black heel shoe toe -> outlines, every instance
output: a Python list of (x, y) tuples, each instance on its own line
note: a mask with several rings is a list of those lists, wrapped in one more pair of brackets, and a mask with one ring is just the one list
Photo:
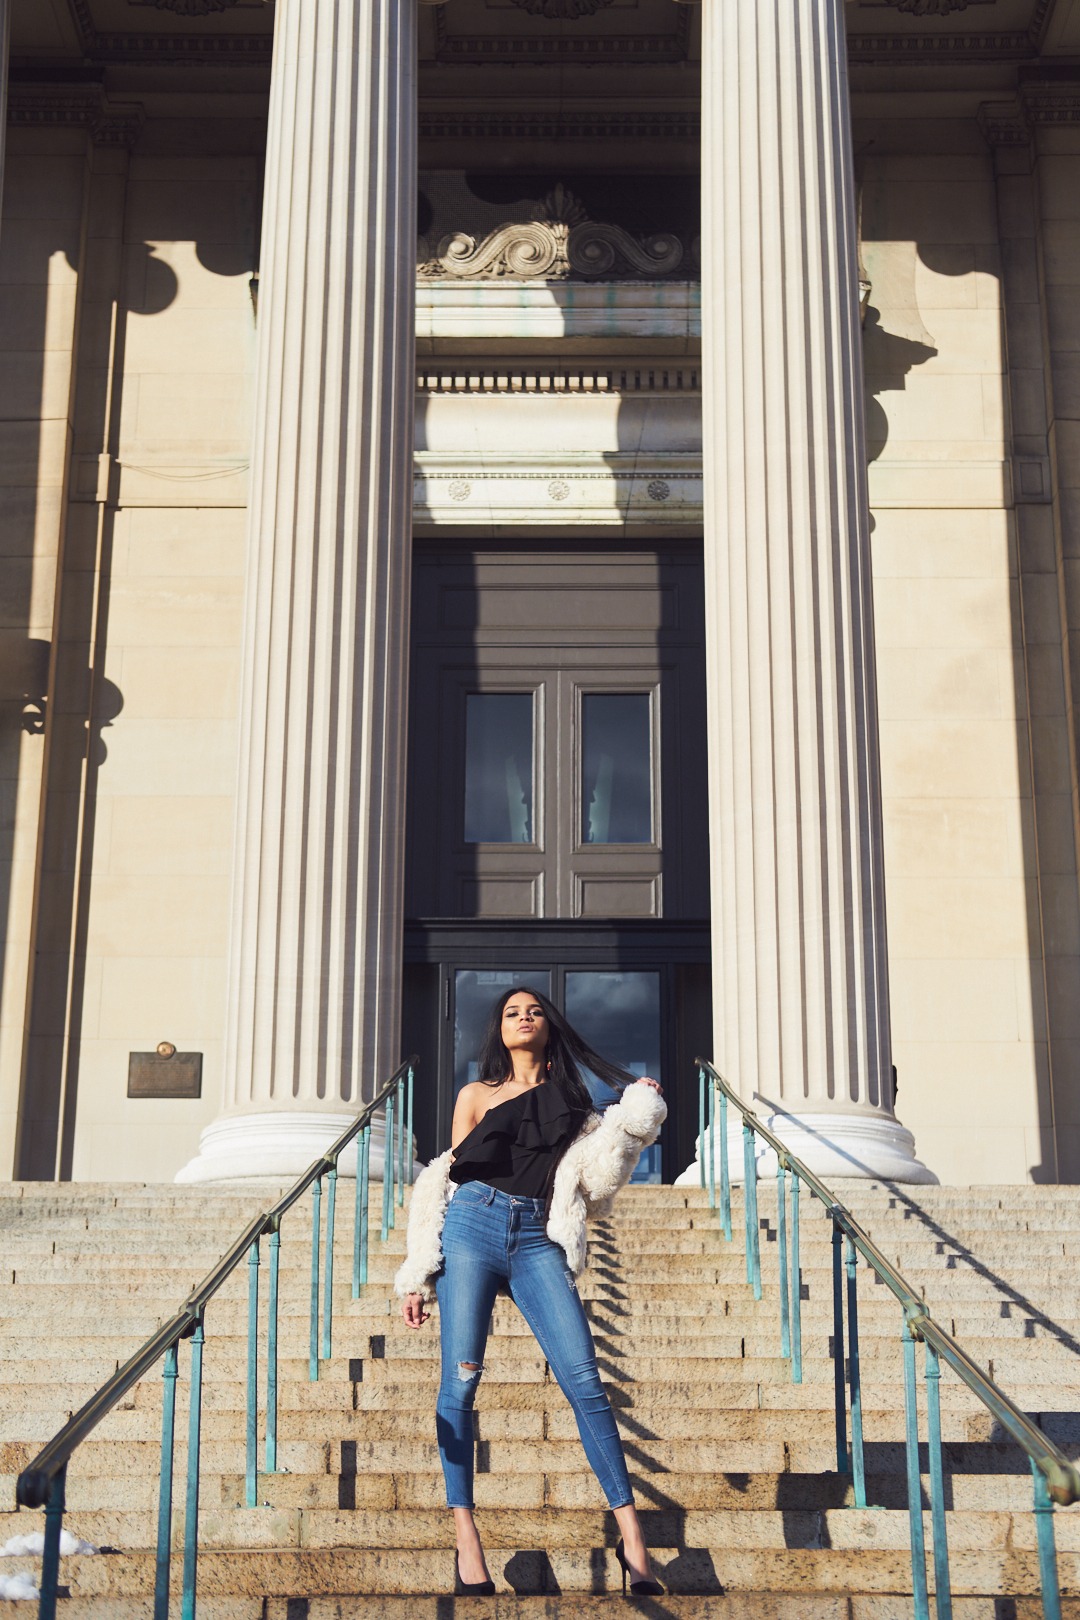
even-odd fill
[(493, 1581), (489, 1579), (480, 1582), (470, 1583), (465, 1582), (461, 1577), (458, 1553), (455, 1550), (455, 1596), (493, 1596), (495, 1592), (495, 1586)]
[[(664, 1596), (664, 1587), (654, 1580), (642, 1579), (636, 1580), (630, 1579), (629, 1590), (631, 1596)], [(625, 1556), (624, 1543), (621, 1537), (615, 1549), (617, 1559), (621, 1567), (623, 1586), (623, 1596), (627, 1596), (627, 1581), (632, 1572)]]

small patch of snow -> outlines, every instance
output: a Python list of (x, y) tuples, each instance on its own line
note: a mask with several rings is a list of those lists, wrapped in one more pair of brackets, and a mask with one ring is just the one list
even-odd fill
[[(40, 1556), (44, 1548), (44, 1535), (40, 1530), (24, 1535), (16, 1535), (0, 1548), (0, 1557)], [(93, 1545), (78, 1538), (65, 1528), (60, 1533), (60, 1555), (96, 1555), (100, 1549)]]
[(10, 1576), (0, 1574), (0, 1600), (36, 1600), (39, 1596), (39, 1590), (31, 1578), (21, 1574)]

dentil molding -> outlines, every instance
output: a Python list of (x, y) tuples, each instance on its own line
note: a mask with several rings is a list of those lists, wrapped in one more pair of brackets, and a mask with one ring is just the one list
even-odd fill
[(513, 4), (532, 15), (537, 15), (552, 19), (572, 20), (591, 15), (613, 4), (615, 0), (512, 0)]
[(983, 5), (994, 4), (996, 0), (881, 0), (881, 3), (894, 9), (917, 16), (944, 16), (967, 9), (970, 5)]
[(442, 239), (434, 256), (426, 257), (426, 243), (421, 246), (418, 274), (422, 278), (564, 280), (575, 278), (594, 280), (656, 279), (672, 275), (684, 264), (684, 244), (672, 233), (660, 232), (638, 239), (621, 227), (590, 220), (581, 202), (560, 182), (537, 207), (533, 218), (500, 226), (479, 240), (460, 231)]
[(152, 8), (169, 11), (182, 16), (193, 17), (200, 17), (227, 10), (237, 4), (239, 0), (128, 0), (129, 5), (141, 8)]
[(98, 86), (59, 88), (49, 85), (21, 84), (17, 82), (10, 85), (7, 114), (10, 125), (26, 127), (74, 127), (86, 129), (95, 145), (131, 149), (144, 122), (144, 109), (140, 103), (112, 102)]

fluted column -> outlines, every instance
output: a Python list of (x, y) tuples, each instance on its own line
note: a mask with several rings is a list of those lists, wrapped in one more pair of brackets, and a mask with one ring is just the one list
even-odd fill
[(717, 1062), (806, 1162), (821, 1172), (932, 1180), (893, 1112), (877, 724), (854, 190), (842, 0), (703, 0), (703, 357), (714, 975)]
[(399, 1061), (404, 785), (411, 518), (415, 244), (415, 0), (278, 0), (269, 120), (259, 304), (239, 779), (230, 940), (224, 1112), (204, 1133), (199, 1154), (180, 1180), (301, 1170)]
[(10, 40), (10, 24), (11, 0), (0, 0), (0, 213), (2, 213), (4, 163), (6, 142)]

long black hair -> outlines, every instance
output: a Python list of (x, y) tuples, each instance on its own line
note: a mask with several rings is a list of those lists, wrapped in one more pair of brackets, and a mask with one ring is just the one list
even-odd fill
[(524, 995), (541, 1007), (548, 1023), (548, 1041), (544, 1056), (547, 1067), (546, 1082), (556, 1085), (570, 1109), (583, 1114), (593, 1110), (594, 1104), (581, 1072), (584, 1067), (613, 1089), (620, 1090), (638, 1078), (624, 1068), (602, 1057), (589, 1046), (547, 997), (530, 986), (521, 984), (501, 994), (493, 1005), (478, 1056), (478, 1081), (494, 1087), (508, 1079), (513, 1071), (511, 1055), (502, 1038), (501, 1029), (504, 1009), (513, 996)]

